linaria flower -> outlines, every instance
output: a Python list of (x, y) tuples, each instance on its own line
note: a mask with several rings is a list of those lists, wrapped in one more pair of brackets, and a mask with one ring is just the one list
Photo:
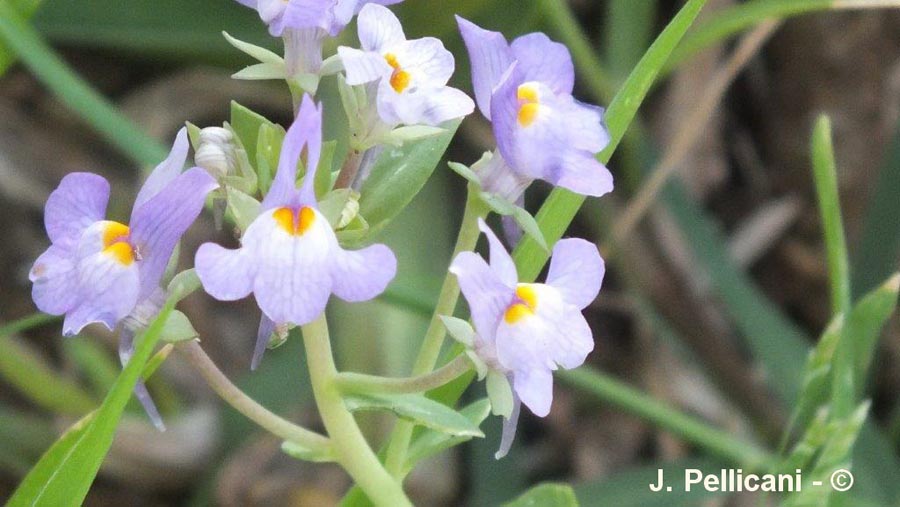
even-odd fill
[(359, 85), (377, 82), (377, 110), (382, 122), (392, 126), (403, 124), (436, 126), (444, 121), (465, 116), (472, 112), (475, 106), (472, 100), (462, 91), (446, 86), (455, 68), (454, 58), (438, 39), (429, 37), (407, 41), (400, 22), (390, 10), (379, 5), (372, 4), (364, 6), (359, 14), (358, 21), (359, 38), (362, 49), (339, 47), (338, 53), (343, 63), (348, 85)]
[(322, 47), (324, 38), (328, 36), (337, 36), (365, 4), (372, 3), (391, 5), (403, 0), (236, 0), (241, 4), (257, 10), (261, 18), (267, 25), (272, 36), (285, 38), (285, 62), (288, 79), (304, 74), (318, 75), (322, 65)]
[[(322, 313), (331, 294), (350, 302), (369, 300), (381, 293), (396, 274), (396, 259), (390, 249), (379, 244), (355, 251), (348, 251), (341, 248), (329, 223), (319, 210), (313, 188), (316, 168), (320, 158), (322, 112), (307, 95), (303, 100), (297, 118), (288, 130), (282, 147), (278, 169), (270, 190), (261, 204), (261, 213), (249, 226), (241, 239), (241, 248), (231, 250), (212, 243), (203, 244), (196, 254), (196, 271), (205, 290), (216, 299), (230, 301), (243, 298), (253, 293), (263, 313), (251, 367), (255, 369), (275, 328), (310, 323)], [(304, 147), (306, 151), (306, 175), (298, 191), (295, 184), (298, 160)]]
[[(474, 92), (479, 109), (486, 118), (492, 121), (498, 149), (484, 179), (498, 181), (501, 185), (486, 190), (498, 193), (513, 201), (522, 184), (538, 178), (584, 195), (599, 196), (613, 190), (612, 174), (594, 156), (609, 144), (609, 134), (604, 125), (604, 109), (578, 102), (573, 98), (574, 70), (570, 54), (564, 45), (551, 41), (544, 33), (526, 34), (509, 44), (501, 33), (485, 30), (458, 16), (459, 28), (470, 56)], [(494, 175), (494, 171), (513, 171), (516, 177)]]
[(488, 238), (490, 249), (490, 265), (474, 252), (463, 252), (454, 259), (450, 271), (457, 276), (461, 290), (468, 304), (477, 334), (474, 347), (476, 353), (489, 368), (505, 375), (510, 379), (515, 399), (515, 410), (504, 426), (504, 438), (498, 457), (505, 455), (514, 436), (519, 400), (536, 415), (542, 417), (549, 413), (552, 400), (552, 371), (560, 367), (568, 369), (580, 366), (594, 346), (592, 332), (580, 311), (596, 299), (605, 270), (604, 263), (594, 245), (582, 239), (563, 239), (554, 248), (546, 283), (518, 283), (518, 276), (512, 259), (498, 239), (482, 220), (479, 226)]
[[(120, 343), (120, 356), (125, 364), (133, 351), (133, 336), (136, 329), (158, 313), (165, 298), (160, 287), (161, 279), (177, 242), (201, 211), (207, 194), (218, 185), (204, 169), (194, 168), (182, 173), (188, 150), (186, 130), (182, 129), (178, 134), (169, 157), (155, 168), (137, 195), (128, 225), (104, 219), (110, 191), (109, 183), (101, 176), (89, 173), (72, 173), (66, 176), (48, 198), (44, 218), (51, 245), (35, 262), (30, 272), (33, 299), (40, 310), (53, 315), (64, 315), (63, 335), (74, 336), (90, 323), (101, 323), (112, 331), (121, 321), (126, 320)], [(152, 418), (155, 410), (148, 408)]]

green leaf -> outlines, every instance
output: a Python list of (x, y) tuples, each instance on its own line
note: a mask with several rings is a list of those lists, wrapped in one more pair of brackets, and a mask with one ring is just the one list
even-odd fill
[(227, 211), (231, 219), (240, 231), (246, 231), (250, 224), (256, 219), (260, 212), (260, 202), (253, 197), (235, 188), (227, 188)]
[[(476, 173), (471, 169), (467, 166), (461, 163), (450, 161), (452, 162), (448, 162), (448, 166), (455, 172), (469, 182), (473, 183), (480, 186), (480, 179)], [(483, 160), (484, 156), (490, 157), (490, 153), (486, 153), (482, 158)]]
[(378, 232), (403, 210), (419, 192), (431, 175), (443, 156), (459, 125), (459, 120), (442, 125), (444, 132), (427, 138), (405, 144), (401, 147), (386, 147), (377, 159), (371, 172), (361, 188), (360, 213), (368, 221), (371, 233)]
[(334, 181), (332, 169), (335, 154), (338, 143), (334, 140), (323, 142), (320, 155), (320, 159), (315, 178), (314, 185), (315, 195), (319, 198), (326, 195), (332, 188)]
[(832, 140), (831, 122), (827, 116), (823, 115), (817, 119), (813, 132), (811, 144), (811, 154), (815, 184), (823, 227), (831, 292), (832, 314), (845, 313), (850, 309), (851, 296), (849, 270), (849, 265), (842, 221), (837, 182), (836, 166)]
[(431, 429), (456, 436), (483, 437), (481, 430), (468, 418), (449, 407), (420, 395), (408, 394), (387, 395), (379, 394), (352, 394), (345, 397), (346, 407), (352, 412), (364, 410), (384, 410), (392, 412), (399, 417), (404, 418)]
[(232, 79), (243, 80), (282, 80), (285, 76), (285, 68), (283, 64), (277, 63), (259, 63), (247, 67), (231, 75)]
[[(40, 0), (9, 0), (13, 8), (21, 15), (22, 19), (27, 20), (33, 16), (41, 2)], [(15, 53), (8, 47), (4, 44), (0, 43), (0, 75), (1, 77), (15, 60)]]
[(173, 310), (160, 333), (160, 340), (170, 343), (176, 343), (191, 340), (199, 337), (199, 333), (195, 330), (187, 316), (177, 310)]
[(231, 101), (230, 124), (233, 130), (247, 154), (248, 159), (253, 162), (257, 157), (257, 149), (261, 126), (264, 125), (275, 128), (274, 124), (263, 116), (240, 104), (235, 101)]
[[(609, 145), (598, 157), (603, 163), (608, 162), (649, 91), (661, 69), (699, 13), (706, 0), (689, 0), (653, 43), (632, 72), (608, 108), (606, 117), (611, 139)], [(537, 221), (549, 247), (560, 239), (584, 201), (584, 197), (562, 189), (558, 188), (553, 190), (537, 215)], [(535, 241), (526, 236), (520, 243), (513, 254), (521, 280), (534, 280), (548, 259), (549, 253)]]
[(201, 287), (201, 283), (197, 274), (194, 268), (190, 268), (175, 275), (167, 286), (168, 298), (173, 304), (179, 302), (186, 297)]
[(511, 416), (513, 410), (514, 402), (512, 388), (505, 374), (491, 370), (487, 373), (486, 380), (486, 388), (489, 400), (490, 400), (493, 414), (507, 418)]
[(64, 377), (53, 370), (42, 355), (28, 346), (26, 342), (8, 334), (0, 334), (0, 378), (38, 406), (54, 412), (79, 416), (95, 408), (96, 402), (77, 383)]
[[(406, 470), (409, 471), (413, 469), (416, 463), (426, 458), (437, 454), (445, 450), (470, 440), (472, 436), (460, 435), (452, 435), (442, 432), (424, 429), (417, 433), (410, 445), (407, 455), (407, 463)], [(458, 412), (476, 426), (480, 426), (490, 413), (490, 402), (486, 399), (481, 399), (463, 408)]]
[(466, 321), (455, 317), (442, 315), (440, 317), (450, 336), (468, 348), (474, 347), (475, 332), (471, 325)]
[(858, 396), (862, 393), (869, 370), (878, 345), (878, 340), (882, 329), (893, 314), (896, 307), (900, 288), (900, 273), (895, 273), (879, 287), (871, 292), (857, 303), (846, 322), (847, 329), (846, 336), (850, 337), (849, 341), (855, 363), (852, 369), (856, 376), (854, 383), (858, 388)]
[(9, 501), (9, 507), (28, 506), (76, 506), (81, 505), (111, 444), (119, 421), (136, 383), (152, 354), (160, 333), (172, 309), (172, 303), (167, 303), (159, 315), (141, 336), (134, 354), (99, 409), (81, 421), (53, 445), (23, 480)]
[(275, 53), (267, 49), (235, 38), (225, 31), (221, 33), (232, 46), (259, 61), (259, 62), (271, 64), (280, 65), (282, 70), (281, 78), (285, 78), (284, 71), (284, 61), (282, 57)]
[(578, 507), (579, 503), (572, 487), (566, 484), (548, 483), (544, 483), (530, 489), (512, 501), (504, 504), (504, 507)]

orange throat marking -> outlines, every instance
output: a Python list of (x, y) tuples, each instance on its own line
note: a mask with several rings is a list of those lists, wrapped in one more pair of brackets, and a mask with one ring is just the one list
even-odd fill
[(504, 320), (509, 324), (514, 324), (526, 317), (533, 315), (537, 307), (537, 295), (531, 286), (524, 284), (520, 284), (516, 289), (515, 293), (517, 300), (508, 307), (504, 314)]
[(273, 213), (273, 217), (281, 229), (293, 236), (301, 236), (314, 224), (316, 217), (314, 210), (309, 207), (305, 206), (297, 210), (287, 207), (283, 207), (279, 208)]
[(387, 53), (384, 58), (390, 66), (394, 69), (390, 79), (390, 85), (397, 93), (401, 93), (410, 85), (411, 77), (409, 73), (402, 69), (396, 57), (393, 53)]
[(520, 104), (517, 117), (518, 123), (523, 127), (529, 127), (536, 119), (540, 109), (540, 101), (537, 89), (532, 85), (527, 83), (519, 86), (517, 90), (517, 98)]
[(106, 227), (103, 233), (102, 241), (103, 247), (103, 252), (113, 257), (121, 264), (127, 266), (131, 265), (136, 258), (135, 252), (132, 246), (127, 240), (130, 231), (129, 227), (118, 222), (110, 222)]

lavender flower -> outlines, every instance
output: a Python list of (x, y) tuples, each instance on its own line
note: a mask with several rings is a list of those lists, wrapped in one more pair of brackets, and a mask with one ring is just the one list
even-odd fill
[(462, 91), (446, 86), (455, 68), (454, 57), (444, 47), (440, 40), (430, 37), (407, 41), (400, 22), (390, 10), (379, 5), (367, 5), (359, 12), (358, 27), (362, 50), (339, 46), (338, 53), (345, 67), (347, 84), (358, 85), (377, 82), (377, 111), (382, 121), (391, 126), (421, 124), (435, 126), (445, 121), (465, 116), (472, 112), (475, 106), (472, 100)]
[[(52, 245), (35, 261), (29, 276), (33, 284), (32, 297), (40, 311), (55, 315), (65, 315), (62, 332), (66, 336), (76, 335), (89, 323), (100, 323), (112, 330), (124, 320), (125, 324), (120, 342), (120, 356), (124, 365), (133, 353), (133, 333), (158, 312), (165, 297), (159, 284), (178, 240), (198, 216), (204, 204), (205, 196), (217, 186), (215, 180), (202, 169), (196, 167), (182, 173), (188, 150), (186, 130), (182, 129), (178, 134), (169, 157), (155, 168), (137, 195), (128, 225), (104, 219), (110, 191), (109, 183), (101, 176), (89, 173), (74, 173), (67, 175), (50, 195), (45, 208), (45, 226)], [(148, 413), (154, 418), (155, 409), (148, 408)], [(142, 399), (146, 406), (150, 401)]]
[[(514, 201), (521, 193), (522, 181), (541, 179), (584, 195), (599, 196), (613, 190), (612, 174), (595, 157), (609, 142), (609, 135), (603, 123), (604, 110), (573, 99), (574, 69), (568, 49), (541, 33), (533, 33), (517, 38), (509, 45), (501, 33), (485, 30), (458, 16), (459, 28), (469, 53), (476, 101), (482, 114), (492, 122), (501, 161), (496, 152), (492, 164), (485, 168), (490, 171), (481, 178), (488, 181), (485, 189)], [(515, 172), (516, 177), (493, 174), (499, 172)], [(491, 189), (491, 181), (504, 183)]]
[(591, 330), (580, 312), (597, 297), (605, 270), (604, 263), (594, 245), (581, 239), (563, 239), (556, 244), (546, 283), (518, 283), (518, 276), (512, 259), (492, 231), (481, 220), (478, 225), (488, 238), (490, 246), (490, 265), (473, 252), (463, 252), (455, 258), (449, 270), (458, 277), (461, 290), (468, 303), (477, 335), (474, 346), (475, 352), (490, 369), (503, 374), (509, 378), (515, 394), (515, 409), (504, 425), (504, 439), (497, 457), (505, 455), (514, 437), (519, 401), (523, 403), (536, 415), (542, 417), (548, 415), (552, 399), (552, 371), (560, 366), (569, 369), (580, 366), (594, 346)]
[[(240, 299), (253, 293), (263, 313), (251, 368), (256, 369), (272, 333), (276, 328), (310, 323), (322, 313), (331, 294), (351, 302), (368, 300), (381, 293), (396, 274), (396, 259), (390, 249), (383, 245), (373, 245), (358, 251), (347, 251), (341, 248), (329, 223), (319, 210), (313, 189), (316, 168), (320, 157), (322, 112), (307, 95), (303, 99), (297, 118), (286, 134), (281, 152), (278, 169), (270, 190), (261, 204), (261, 213), (249, 226), (241, 239), (241, 247), (232, 251), (211, 243), (203, 244), (196, 254), (196, 271), (206, 291), (216, 299), (228, 301)], [(299, 190), (295, 186), (297, 164), (304, 146), (307, 154), (307, 173)]]
[(285, 49), (284, 64), (287, 78), (300, 78), (313, 93), (318, 84), (317, 79), (311, 79), (303, 75), (317, 76), (321, 72), (322, 62), (322, 47), (325, 37), (338, 35), (363, 6), (369, 3), (388, 5), (398, 3), (403, 0), (236, 0), (241, 4), (257, 10), (261, 18), (267, 25), (272, 36), (284, 37)]

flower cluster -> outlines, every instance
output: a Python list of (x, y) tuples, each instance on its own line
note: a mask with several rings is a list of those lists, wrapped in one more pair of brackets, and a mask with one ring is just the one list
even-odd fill
[[(150, 175), (136, 197), (129, 224), (104, 219), (110, 186), (101, 176), (78, 172), (65, 177), (46, 203), (45, 220), (51, 246), (36, 260), (30, 274), (35, 304), (44, 312), (64, 316), (63, 334), (74, 335), (93, 322), (121, 330), (120, 355), (124, 364), (133, 355), (133, 337), (159, 313), (169, 295), (162, 286), (179, 240), (209, 200), (219, 222), (228, 210), (239, 230), (239, 247), (230, 249), (211, 242), (201, 245), (194, 257), (196, 277), (209, 296), (226, 302), (253, 296), (262, 313), (250, 367), (256, 370), (267, 347), (293, 327), (308, 325), (322, 316), (331, 295), (352, 303), (379, 297), (398, 272), (395, 254), (382, 243), (345, 249), (349, 224), (359, 224), (353, 245), (366, 244), (366, 220), (360, 213), (360, 195), (343, 172), (348, 166), (374, 164), (384, 144), (402, 144), (445, 132), (446, 122), (464, 117), (478, 108), (492, 124), (498, 150), (467, 170), (481, 198), (502, 214), (515, 215), (539, 235), (534, 219), (518, 206), (506, 214), (504, 203), (520, 202), (526, 187), (536, 178), (586, 195), (599, 196), (612, 190), (612, 176), (594, 156), (608, 144), (602, 109), (577, 102), (572, 96), (574, 73), (567, 48), (538, 33), (523, 36), (508, 44), (501, 34), (484, 30), (461, 18), (457, 20), (471, 59), (475, 100), (447, 85), (455, 69), (455, 59), (436, 38), (408, 40), (397, 17), (386, 6), (400, 0), (237, 0), (257, 10), (272, 35), (285, 38), (285, 60), (270, 52), (229, 38), (233, 44), (264, 60), (255, 76), (276, 76), (289, 82), (295, 99), (294, 121), (287, 130), (263, 119), (239, 136), (234, 126), (181, 129), (170, 154)], [(460, 252), (449, 268), (468, 304), (474, 326), (465, 342), (475, 367), (488, 377), (488, 391), (496, 413), (506, 419), (500, 457), (511, 445), (521, 402), (541, 418), (550, 412), (553, 370), (580, 366), (594, 346), (591, 330), (581, 312), (598, 296), (605, 266), (595, 246), (579, 238), (558, 241), (545, 283), (520, 283), (513, 259), (482, 219), (477, 222), (490, 245), (490, 263), (471, 251)], [(323, 143), (323, 108), (312, 99), (320, 76), (332, 71), (344, 73), (337, 79), (351, 126), (350, 152), (338, 176), (330, 172), (334, 143)], [(341, 46), (327, 64), (322, 59), (322, 39), (337, 35), (357, 13), (360, 49)], [(407, 164), (387, 149), (380, 160), (402, 175)], [(162, 423), (142, 383), (135, 391), (156, 423)], [(188, 131), (194, 143), (196, 167), (184, 171), (189, 148)]]

